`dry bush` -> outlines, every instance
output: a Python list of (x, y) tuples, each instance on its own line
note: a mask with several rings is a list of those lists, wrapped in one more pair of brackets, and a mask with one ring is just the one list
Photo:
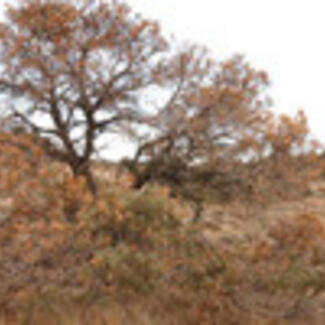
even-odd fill
[[(103, 182), (98, 184), (98, 194), (95, 199), (88, 190), (84, 178), (73, 178), (71, 173), (58, 172), (42, 153), (41, 149), (30, 142), (28, 136), (7, 134), (2, 137), (3, 149), (0, 161), (5, 164), (7, 181), (2, 184), (7, 196), (13, 199), (11, 214), (0, 226), (0, 275), (3, 280), (0, 286), (2, 314), (16, 322), (40, 323), (50, 315), (57, 321), (67, 319), (68, 314), (78, 322), (89, 322), (92, 317), (102, 323), (116, 319), (117, 324), (130, 322), (204, 324), (235, 324), (244, 319), (247, 325), (257, 317), (279, 319), (295, 316), (303, 301), (316, 297), (323, 292), (324, 226), (316, 215), (302, 214), (275, 226), (269, 230), (268, 240), (238, 245), (211, 244), (202, 234), (202, 225), (182, 222), (188, 212), (180, 208), (179, 198), (170, 198), (170, 189), (158, 185), (145, 187), (140, 191), (108, 186)], [(19, 162), (24, 163), (24, 173), (15, 176)], [(137, 318), (140, 310), (145, 320)]]
[[(10, 216), (0, 225), (0, 260), (1, 266), (0, 275), (3, 280), (0, 287), (1, 299), (1, 310), (6, 313), (42, 308), (46, 300), (49, 309), (64, 297), (64, 301), (84, 301), (87, 307), (102, 299), (112, 299), (116, 301), (126, 301), (163, 293), (166, 288), (166, 295), (173, 291), (181, 293), (183, 289), (197, 299), (195, 292), (202, 292), (202, 299), (207, 302), (206, 291), (214, 289), (214, 281), (225, 272), (224, 262), (217, 252), (216, 248), (212, 247), (193, 230), (185, 228), (173, 208), (174, 204), (164, 188), (154, 187), (138, 192), (129, 190), (108, 188), (102, 183), (96, 199), (91, 195), (83, 178), (74, 178), (68, 173), (59, 175), (47, 161), (47, 157), (42, 155), (41, 149), (28, 142), (28, 137), (6, 134), (7, 139), (19, 141), (6, 149), (4, 160), (8, 181), (3, 189), (14, 200)], [(20, 162), (25, 162), (24, 173), (19, 177), (14, 176)], [(26, 160), (26, 151), (29, 155), (34, 149), (38, 157), (31, 155), (34, 159)], [(9, 159), (14, 159), (17, 164), (8, 165)], [(26, 146), (18, 147), (22, 141)]]

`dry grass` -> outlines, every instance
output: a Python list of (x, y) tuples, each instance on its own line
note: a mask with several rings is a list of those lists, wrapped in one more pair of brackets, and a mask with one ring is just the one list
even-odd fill
[[(14, 325), (18, 324), (31, 325), (177, 325), (181, 324), (226, 325), (324, 325), (325, 315), (315, 315), (314, 317), (304, 318), (306, 317), (287, 319), (269, 318), (252, 315), (233, 310), (226, 310), (216, 318), (204, 319), (198, 323), (194, 320), (190, 320), (186, 312), (180, 310), (178, 314), (170, 314), (169, 310), (160, 310), (154, 314), (143, 304), (138, 303), (131, 305), (111, 305), (107, 307), (92, 307), (86, 310), (79, 307), (81, 306), (68, 309), (59, 308), (55, 309), (50, 312), (35, 310), (33, 314), (20, 316), (8, 315), (0, 317), (0, 325)], [(147, 301), (147, 305), (151, 303)]]

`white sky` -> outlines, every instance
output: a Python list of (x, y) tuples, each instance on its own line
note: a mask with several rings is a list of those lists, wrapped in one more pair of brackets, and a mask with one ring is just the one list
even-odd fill
[(173, 33), (178, 40), (189, 40), (209, 47), (218, 59), (229, 57), (235, 53), (244, 54), (246, 58), (255, 67), (264, 69), (269, 73), (272, 83), (270, 93), (274, 101), (274, 109), (279, 112), (286, 112), (292, 114), (299, 108), (303, 108), (308, 116), (312, 132), (323, 141), (325, 137), (325, 129), (322, 122), (325, 116), (325, 1), (319, 0), (219, 0), (128, 0), (132, 7), (143, 13), (146, 17), (159, 20), (164, 30), (168, 33)]

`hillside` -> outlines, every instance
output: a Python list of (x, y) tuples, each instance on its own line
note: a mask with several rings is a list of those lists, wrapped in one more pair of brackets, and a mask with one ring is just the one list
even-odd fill
[[(179, 198), (169, 198), (169, 188), (151, 184), (140, 190), (130, 189), (131, 177), (125, 173), (119, 174), (116, 166), (96, 167), (95, 174), (100, 185), (100, 199), (93, 208), (91, 202), (84, 201), (85, 208), (71, 220), (66, 221), (60, 217), (60, 208), (53, 205), (62, 195), (52, 191), (52, 197), (45, 200), (44, 189), (40, 188), (41, 201), (34, 201), (33, 216), (28, 214), (28, 205), (19, 206), (22, 197), (11, 198), (7, 195), (1, 202), (2, 216), (6, 215), (0, 226), (1, 252), (1, 265), (0, 274), (3, 281), (0, 286), (3, 324), (58, 324), (59, 319), (65, 324), (214, 324), (323, 324), (325, 319), (325, 300), (323, 279), (325, 275), (325, 184), (321, 181), (312, 183), (299, 200), (285, 200), (262, 204), (238, 200), (223, 203), (205, 204), (201, 220), (193, 224), (193, 210), (190, 203)], [(83, 195), (77, 189), (77, 196), (68, 198), (69, 204)], [(35, 216), (36, 211), (42, 211), (45, 222)], [(50, 210), (57, 209), (53, 215), (46, 213), (46, 205)], [(26, 197), (31, 200), (31, 192)]]
[[(272, 81), (267, 72), (251, 64), (243, 55), (235, 54), (227, 58), (215, 57), (207, 46), (186, 41), (165, 33), (158, 22), (135, 12), (127, 0), (102, 1), (19, 0), (5, 6), (0, 29), (0, 90), (2, 101), (0, 127), (0, 325), (98, 325), (136, 325), (325, 324), (325, 226), (324, 221), (325, 177), (324, 145), (313, 137), (305, 112), (300, 109), (293, 115), (276, 112), (268, 91)], [(104, 160), (111, 156), (115, 163)]]

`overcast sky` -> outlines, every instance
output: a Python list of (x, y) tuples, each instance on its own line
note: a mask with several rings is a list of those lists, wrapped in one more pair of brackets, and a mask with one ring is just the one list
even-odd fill
[(172, 33), (180, 40), (190, 40), (209, 47), (214, 53), (216, 57), (222, 59), (236, 53), (244, 54), (247, 59), (255, 67), (265, 69), (270, 75), (272, 83), (270, 93), (274, 100), (274, 109), (279, 112), (286, 112), (294, 114), (297, 109), (303, 108), (309, 118), (311, 128), (314, 134), (325, 141), (325, 130), (323, 126), (325, 118), (325, 1), (317, 0), (298, 0), (294, 1), (284, 0), (151, 0), (129, 0), (130, 4), (138, 11), (142, 12), (149, 18), (158, 19), (166, 33)]

